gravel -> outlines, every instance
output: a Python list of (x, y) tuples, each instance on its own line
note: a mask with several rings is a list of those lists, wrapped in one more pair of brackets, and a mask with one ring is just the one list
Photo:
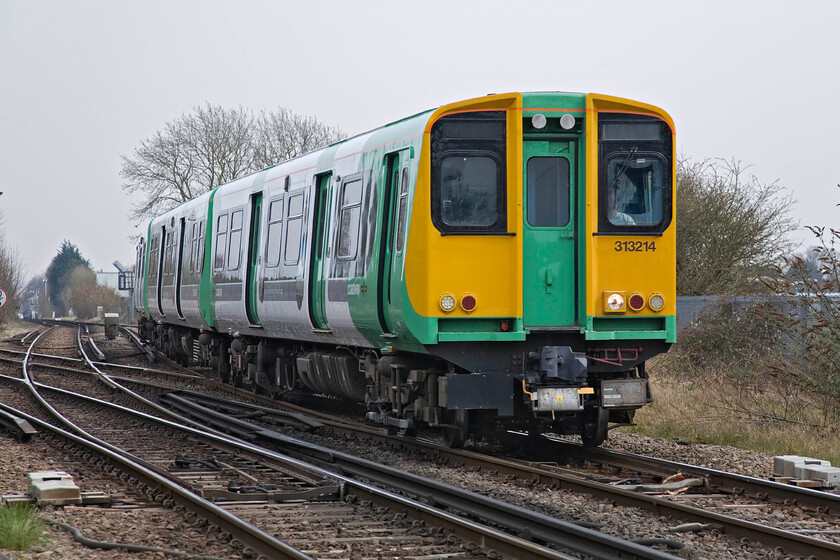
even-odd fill
[[(151, 546), (197, 555), (226, 559), (241, 558), (238, 551), (188, 524), (180, 514), (161, 508), (117, 509), (89, 506), (85, 507), (45, 508), (42, 512), (43, 517), (53, 519), (79, 528), (85, 537), (96, 540)], [(100, 491), (119, 496), (132, 496), (132, 489), (77, 460), (74, 456), (55, 449), (38, 437), (23, 445), (0, 432), (0, 493), (5, 494), (24, 494), (27, 490), (27, 476), (30, 471), (62, 470), (71, 475), (81, 491)], [(56, 527), (49, 527), (47, 542), (30, 550), (21, 552), (1, 550), (7, 557), (17, 560), (52, 559), (119, 559), (128, 556), (127, 551), (91, 549), (75, 542), (69, 533)], [(132, 560), (148, 560), (164, 558), (163, 554), (152, 552), (131, 553)], [(134, 494), (138, 502), (144, 499)]]
[(773, 473), (773, 457), (762, 453), (733, 447), (695, 443), (687, 443), (612, 430), (603, 447), (675, 461), (760, 478), (769, 478)]
[[(666, 518), (657, 518), (630, 508), (618, 508), (609, 503), (573, 493), (506, 482), (482, 474), (435, 464), (427, 460), (414, 461), (403, 454), (369, 446), (361, 442), (333, 441), (334, 446), (345, 451), (371, 455), (383, 462), (531, 508), (562, 519), (591, 523), (612, 534), (631, 539), (669, 536), (668, 528), (679, 523)], [(66, 508), (46, 511), (45, 515), (78, 527), (90, 538), (143, 544), (224, 558), (240, 558), (239, 553), (227, 545), (210, 539), (173, 512), (161, 509), (114, 510), (95, 508)], [(701, 444), (688, 444), (614, 430), (604, 446), (612, 448), (764, 478), (772, 474), (772, 456), (731, 447)], [(22, 445), (0, 434), (0, 490), (3, 494), (26, 492), (26, 476), (29, 471), (57, 469), (65, 470), (75, 477), (83, 491), (101, 491), (125, 494), (129, 491), (83, 464), (48, 447), (37, 439)], [(778, 552), (745, 544), (716, 534), (706, 533), (682, 533), (674, 537), (686, 546), (674, 554), (689, 559), (786, 559), (790, 557)], [(33, 550), (21, 553), (2, 550), (8, 557), (18, 560), (76, 558), (102, 559), (125, 558), (127, 554), (121, 551), (92, 550), (75, 543), (66, 532), (51, 528), (49, 542)], [(132, 560), (144, 560), (165, 557), (155, 553), (136, 553), (131, 555)]]

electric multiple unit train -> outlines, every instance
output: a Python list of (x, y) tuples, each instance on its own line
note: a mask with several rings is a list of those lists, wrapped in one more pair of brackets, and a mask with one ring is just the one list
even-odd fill
[(268, 394), (305, 390), (366, 404), (368, 419), (407, 434), (424, 425), (440, 427), (449, 445), (460, 446), (466, 438), (508, 429), (579, 433), (586, 445), (598, 445), (605, 439), (609, 423), (631, 423), (634, 411), (652, 400), (644, 362), (675, 342), (675, 175), (673, 122), (664, 111), (646, 104), (604, 95), (544, 92), (497, 94), (455, 103), (412, 116), (225, 184), (152, 220), (138, 248), (136, 302), (142, 335), (177, 361), (214, 368), (222, 380)]

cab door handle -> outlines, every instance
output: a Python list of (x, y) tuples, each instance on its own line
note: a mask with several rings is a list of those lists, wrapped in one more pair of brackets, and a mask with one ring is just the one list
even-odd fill
[(547, 268), (545, 272), (545, 276), (546, 292), (548, 294), (552, 293), (553, 279), (553, 272), (551, 268)]

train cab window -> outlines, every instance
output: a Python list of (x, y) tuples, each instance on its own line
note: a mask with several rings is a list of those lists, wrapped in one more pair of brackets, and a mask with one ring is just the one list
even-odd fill
[(214, 259), (214, 270), (222, 270), (224, 266), (224, 262), (228, 224), (228, 214), (223, 214), (217, 217), (216, 240), (216, 249)]
[(662, 162), (653, 157), (634, 157), (628, 153), (625, 157), (617, 156), (607, 162), (607, 219), (613, 226), (651, 226), (660, 223), (662, 219), (663, 179)]
[(356, 177), (343, 183), (339, 223), (337, 259), (352, 259), (356, 257), (358, 247), (361, 210), (362, 188), (363, 184), (362, 177)]
[(444, 225), (453, 228), (486, 228), (496, 223), (499, 219), (500, 207), (498, 197), (498, 166), (492, 157), (461, 154), (444, 158), (441, 163), (440, 202), (441, 206), (440, 219)]
[(527, 217), (529, 225), (537, 227), (563, 227), (569, 224), (570, 216), (570, 167), (568, 159), (561, 157), (531, 157), (527, 163)]
[(227, 269), (232, 271), (238, 269), (240, 264), (241, 245), (243, 222), (243, 210), (236, 210), (231, 215), (227, 263)]
[(671, 223), (672, 203), (671, 171), (673, 159), (672, 138), (669, 125), (660, 119), (650, 116), (622, 114), (607, 114), (599, 117), (599, 233), (640, 233), (658, 234), (663, 232)]
[(303, 194), (297, 194), (289, 197), (286, 218), (286, 222), (284, 254), (284, 264), (290, 266), (298, 264), (300, 256), (303, 210)]
[(405, 233), (405, 226), (407, 210), (407, 199), (409, 175), (408, 166), (402, 169), (402, 175), (400, 187), (399, 204), (397, 228), (396, 241), (396, 252), (400, 253), (403, 248)]
[(432, 172), (431, 183), (432, 205), (431, 211), (433, 224), (442, 234), (507, 234), (506, 168), (505, 113), (500, 111), (487, 111), (455, 114), (439, 118), (432, 127)]
[(279, 266), (281, 255), (281, 246), (283, 218), (283, 197), (271, 202), (269, 206), (268, 227), (266, 246), (266, 266), (271, 268)]

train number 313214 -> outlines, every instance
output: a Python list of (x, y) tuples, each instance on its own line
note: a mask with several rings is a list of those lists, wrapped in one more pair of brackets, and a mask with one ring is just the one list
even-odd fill
[(652, 252), (656, 250), (655, 241), (615, 241), (614, 247), (616, 252)]

